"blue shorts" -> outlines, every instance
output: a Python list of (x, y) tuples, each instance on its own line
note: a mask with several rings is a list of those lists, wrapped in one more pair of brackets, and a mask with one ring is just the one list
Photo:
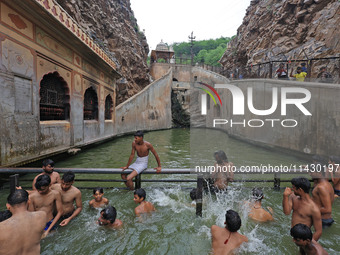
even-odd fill
[(335, 221), (331, 218), (329, 219), (322, 219), (322, 225), (323, 229), (324, 227), (328, 227), (332, 225), (334, 222)]
[[(47, 222), (44, 230), (45, 232), (47, 230), (53, 221), (55, 219), (50, 220), (52, 221)], [(56, 225), (54, 225), (51, 229), (51, 230), (55, 230), (56, 229)]]
[(340, 196), (340, 190), (338, 190), (334, 189), (334, 191), (335, 195), (336, 195)]

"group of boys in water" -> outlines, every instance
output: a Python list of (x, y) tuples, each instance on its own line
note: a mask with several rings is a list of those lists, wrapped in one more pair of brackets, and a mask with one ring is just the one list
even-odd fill
[[(46, 159), (43, 163), (44, 172), (35, 177), (33, 181), (33, 190), (27, 192), (19, 187), (8, 196), (6, 205), (8, 210), (0, 215), (0, 254), (40, 254), (40, 240), (48, 235), (51, 231), (55, 229), (58, 221), (60, 226), (65, 226), (82, 211), (81, 191), (73, 186), (75, 175), (72, 171), (65, 172), (62, 178), (54, 169), (54, 162)], [(323, 227), (330, 226), (334, 221), (332, 217), (332, 205), (335, 196), (334, 191), (339, 195), (340, 178), (336, 175), (331, 175), (334, 187), (329, 183), (327, 173), (314, 173), (312, 177), (314, 184), (311, 198), (309, 194), (311, 185), (308, 179), (303, 177), (292, 178), (292, 188), (286, 188), (283, 194), (283, 212), (288, 216), (292, 211), (291, 235), (295, 244), (299, 246), (301, 254), (328, 254), (317, 241), (321, 236)], [(212, 241), (212, 250), (214, 254), (231, 254), (243, 243), (248, 241), (247, 237), (237, 232), (241, 226), (241, 218), (235, 210), (227, 210), (225, 217), (225, 228), (214, 225), (211, 227)], [(142, 131), (137, 131), (134, 136), (131, 153), (127, 165), (121, 169), (131, 169), (132, 173), (121, 175), (128, 189), (133, 189), (132, 179), (147, 168), (149, 150), (154, 154), (158, 165), (155, 169), (158, 174), (161, 170), (161, 166), (159, 156), (151, 144), (143, 140), (143, 135)], [(89, 202), (90, 207), (96, 208), (106, 206), (101, 210), (98, 225), (111, 227), (117, 229), (123, 226), (123, 222), (116, 218), (117, 213), (115, 208), (109, 205), (109, 200), (103, 197), (104, 193), (102, 188), (97, 188), (92, 191), (94, 199)], [(261, 202), (264, 197), (262, 190), (255, 187), (252, 194), (253, 200), (247, 203), (250, 218), (259, 222), (273, 221), (273, 209), (264, 210)], [(134, 193), (134, 201), (139, 204), (135, 209), (135, 216), (155, 211), (153, 204), (145, 200), (146, 194), (145, 189), (136, 189)], [(232, 171), (214, 173), (213, 177), (214, 181), (213, 185), (216, 190), (226, 190), (228, 184), (234, 177)], [(214, 154), (216, 161), (215, 166), (232, 166), (223, 151), (219, 151)], [(336, 167), (332, 169), (338, 170), (340, 159), (336, 157), (331, 157), (329, 163)], [(130, 166), (136, 151), (138, 160)], [(314, 226), (315, 231), (313, 235), (310, 227)]]

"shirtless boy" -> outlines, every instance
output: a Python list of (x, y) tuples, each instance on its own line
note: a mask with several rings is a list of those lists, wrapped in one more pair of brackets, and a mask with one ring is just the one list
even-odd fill
[(312, 237), (312, 233), (311, 229), (307, 226), (303, 224), (298, 224), (291, 228), (290, 233), (293, 238), (293, 242), (298, 246), (300, 247), (300, 254), (311, 255), (328, 255), (328, 254), (319, 243), (316, 242)]
[(22, 255), (36, 255), (40, 254), (40, 242), (46, 222), (46, 213), (42, 211), (36, 212), (31, 212), (27, 211), (28, 192), (21, 189), (17, 189), (8, 196), (6, 205), (8, 209), (12, 214), (12, 217), (0, 223), (0, 254), (5, 255), (19, 254)]
[(336, 197), (340, 196), (340, 157), (336, 156), (330, 156), (329, 161), (330, 169), (329, 169), (331, 176), (332, 179), (334, 192)]
[[(37, 179), (35, 184), (36, 190), (32, 193), (30, 195), (29, 211), (33, 212), (34, 211), (44, 211), (46, 214), (47, 223), (45, 222), (46, 226), (45, 227), (43, 237), (46, 237), (50, 231), (54, 229), (57, 222), (63, 213), (61, 197), (59, 191), (51, 190), (50, 185), (51, 187), (51, 178), (47, 175), (40, 175)], [(56, 211), (57, 213), (55, 217), (53, 217), (53, 212)]]
[(33, 190), (36, 190), (35, 185), (36, 180), (39, 176), (43, 175), (47, 175), (49, 176), (51, 180), (51, 184), (59, 183), (61, 182), (59, 173), (54, 171), (54, 162), (50, 159), (45, 159), (42, 163), (42, 167), (44, 172), (36, 176), (33, 181), (32, 186)]
[[(123, 174), (121, 175), (123, 180), (126, 180), (125, 185), (131, 190), (135, 189), (134, 188), (133, 182), (133, 178), (139, 174), (147, 168), (149, 151), (151, 151), (154, 155), (158, 165), (159, 166), (155, 168), (157, 173), (161, 173), (161, 166), (160, 159), (157, 153), (152, 145), (148, 142), (143, 140), (144, 135), (142, 131), (137, 131), (134, 135), (134, 140), (132, 144), (132, 150), (127, 165), (124, 167), (122, 167), (123, 171), (126, 169), (131, 169), (134, 171), (128, 175), (127, 174)], [(137, 158), (135, 162), (131, 165), (130, 165), (135, 155), (136, 150), (137, 152)]]
[(104, 193), (103, 188), (98, 188), (100, 187), (93, 189), (93, 195), (94, 199), (93, 199), (89, 202), (89, 206), (93, 208), (96, 208), (104, 206), (109, 204), (109, 200), (107, 198), (103, 197)]
[(250, 207), (250, 212), (248, 215), (250, 218), (256, 221), (263, 222), (272, 221), (274, 220), (273, 215), (272, 217), (273, 212), (272, 208), (268, 207), (269, 212), (262, 207), (262, 200), (264, 197), (262, 190), (258, 188), (254, 188), (252, 192), (253, 203), (249, 203)]
[(136, 216), (140, 216), (140, 214), (155, 211), (155, 208), (151, 202), (145, 201), (146, 195), (146, 193), (144, 189), (141, 188), (134, 191), (134, 202), (140, 204), (135, 208), (135, 212)]
[(315, 232), (313, 238), (316, 242), (320, 237), (322, 233), (322, 229), (321, 214), (319, 209), (312, 199), (309, 195), (309, 191), (311, 186), (309, 180), (303, 177), (299, 177), (297, 178), (293, 178), (291, 182), (292, 184), (292, 189), (287, 186), (283, 194), (283, 200), (282, 204), (283, 206), (283, 210), (286, 215), (289, 215), (293, 209), (291, 226), (294, 226), (299, 223), (305, 224), (309, 227), (314, 226)]
[(215, 225), (211, 226), (212, 242), (212, 249), (214, 255), (224, 255), (233, 254), (234, 250), (238, 248), (244, 242), (248, 242), (248, 238), (246, 236), (242, 235), (237, 232), (241, 226), (241, 219), (238, 214), (238, 213), (232, 210), (228, 210), (225, 215), (226, 219), (225, 224), (225, 229)]
[(102, 210), (100, 214), (101, 215), (98, 220), (98, 224), (102, 226), (106, 226), (117, 229), (122, 227), (123, 224), (121, 220), (117, 219), (116, 218), (117, 213), (115, 207), (111, 206), (108, 206)]
[[(60, 226), (65, 226), (82, 211), (82, 200), (81, 193), (79, 189), (73, 186), (74, 181), (75, 177), (74, 173), (72, 171), (68, 171), (63, 175), (61, 183), (52, 185), (51, 189), (54, 190), (58, 191), (60, 193), (62, 202), (63, 214), (61, 217), (62, 222), (61, 220)], [(74, 201), (76, 205), (76, 209), (75, 209), (74, 205)]]
[(331, 226), (334, 221), (332, 217), (332, 206), (334, 199), (334, 191), (332, 186), (329, 182), (327, 178), (325, 178), (325, 172), (323, 173), (314, 172), (311, 175), (315, 184), (312, 193), (312, 198), (319, 208), (321, 213), (322, 223), (322, 227)]
[(216, 162), (214, 166), (215, 166), (215, 172), (212, 173), (212, 177), (214, 180), (214, 187), (218, 190), (226, 190), (229, 182), (233, 181), (234, 175), (233, 171), (232, 170), (233, 164), (232, 162), (228, 162), (227, 156), (226, 156), (225, 152), (220, 150), (215, 152), (214, 155)]

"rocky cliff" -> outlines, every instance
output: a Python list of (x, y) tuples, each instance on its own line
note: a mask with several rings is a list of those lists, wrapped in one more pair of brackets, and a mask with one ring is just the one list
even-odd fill
[[(224, 67), (230, 70), (245, 66), (249, 66), (264, 62), (279, 60), (309, 59), (333, 56), (340, 56), (340, 31), (339, 27), (340, 19), (340, 0), (253, 0), (247, 10), (242, 25), (238, 28), (236, 37), (230, 42), (226, 51), (220, 61)], [(325, 60), (313, 61), (312, 70), (312, 77), (315, 77), (321, 65), (326, 65), (329, 71), (336, 75), (339, 75), (339, 59), (335, 60)], [(294, 67), (298, 63), (293, 63)]]
[(92, 36), (98, 44), (109, 51), (117, 61), (119, 72), (125, 77), (117, 82), (118, 86), (116, 104), (118, 104), (135, 94), (150, 83), (147, 64), (146, 62), (149, 49), (145, 36), (139, 29), (136, 19), (130, 5), (130, 0), (56, 0), (76, 21), (80, 26)]

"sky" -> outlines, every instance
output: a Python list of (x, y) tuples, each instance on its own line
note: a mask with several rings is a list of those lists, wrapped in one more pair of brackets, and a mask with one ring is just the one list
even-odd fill
[(162, 40), (170, 45), (175, 42), (189, 42), (188, 37), (193, 33), (197, 40), (216, 39), (222, 37), (230, 37), (237, 34), (237, 28), (241, 25), (247, 9), (250, 4), (250, 0), (171, 0), (167, 1), (161, 0), (130, 0), (132, 9), (138, 24), (141, 31), (145, 30), (145, 34), (150, 48), (150, 52), (155, 49), (157, 44)]

